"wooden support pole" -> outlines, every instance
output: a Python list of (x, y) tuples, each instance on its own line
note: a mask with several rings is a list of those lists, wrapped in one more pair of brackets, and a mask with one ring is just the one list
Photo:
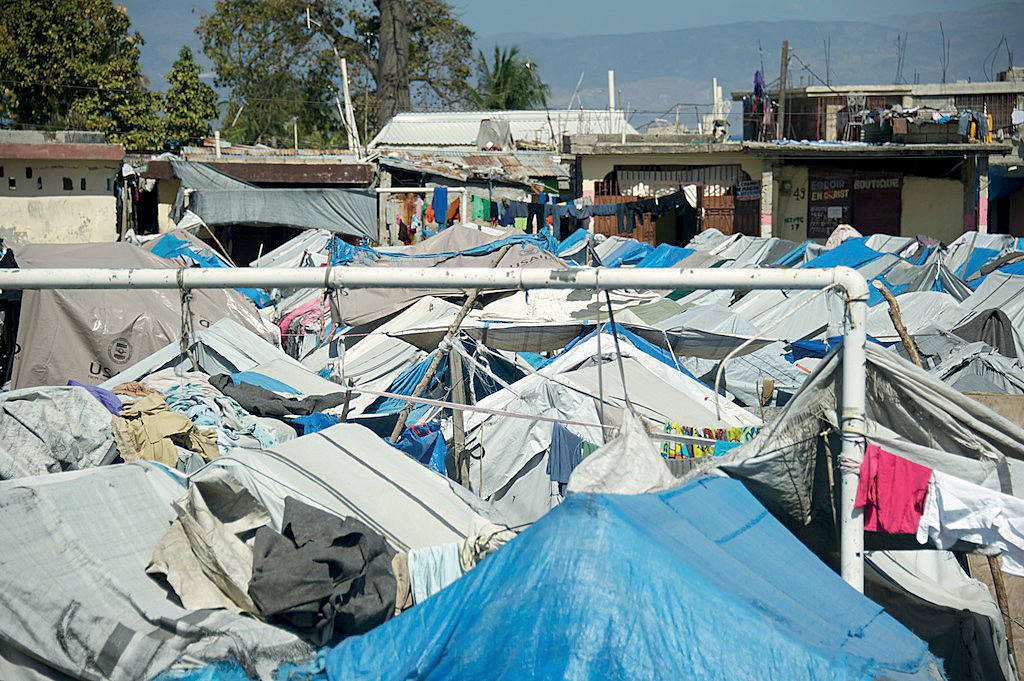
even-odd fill
[[(999, 555), (987, 556), (988, 563), (996, 595), (997, 604), (1003, 617), (1008, 649), (1012, 658), (1014, 652), (1013, 621), (1009, 611), (1009, 603), (1002, 572), (1002, 561)], [(1022, 681), (1022, 670), (1017, 665), (1017, 680)]]
[[(465, 438), (464, 415), (461, 409), (452, 409), (453, 427), (453, 453), (458, 480), (464, 487), (469, 488), (469, 470), (465, 447)], [(452, 348), (448, 353), (451, 381), (452, 401), (459, 404), (466, 404), (466, 398), (463, 372), (462, 355)], [(460, 342), (457, 336), (453, 342)]]
[[(438, 348), (426, 372), (414, 389), (412, 397), (419, 397), (433, 379), (444, 353), (451, 345), (463, 320), (472, 308), (479, 294), (479, 289), (472, 289), (465, 302), (450, 326), (445, 336), (439, 344)], [(399, 440), (414, 404), (411, 400), (403, 409), (390, 437), (390, 442), (394, 443)], [(497, 265), (512, 245), (505, 245), (496, 253), (491, 262), (492, 268)]]
[(907, 350), (911, 360), (918, 367), (923, 368), (923, 365), (915, 345), (906, 328), (902, 321), (900, 309), (898, 303), (892, 293), (881, 281), (875, 280), (873, 283), (874, 287), (881, 292), (888, 304), (889, 310), (889, 315), (898, 334)]
[(787, 133), (785, 126), (786, 104), (786, 93), (788, 74), (788, 67), (789, 53), (788, 41), (784, 40), (782, 44), (782, 50), (780, 74), (780, 82), (778, 116), (776, 122), (776, 139), (784, 139)]

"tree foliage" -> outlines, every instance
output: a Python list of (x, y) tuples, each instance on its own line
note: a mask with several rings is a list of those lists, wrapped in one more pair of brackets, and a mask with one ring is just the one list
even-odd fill
[(160, 107), (161, 95), (147, 90), (139, 66), (140, 34), (130, 31), (130, 21), (123, 7), (114, 6), (113, 0), (4, 0), (0, 5), (0, 111), (22, 127), (85, 128), (106, 132), (108, 141), (122, 143), (130, 149), (153, 149), (162, 147), (162, 121), (156, 112)]
[(451, 107), (465, 102), (470, 89), (472, 32), (456, 18), (447, 0), (218, 0), (212, 14), (204, 15), (197, 29), (217, 74), (217, 85), (229, 89), (232, 105), (224, 120), (230, 124), (227, 133), (239, 141), (273, 143), (279, 136), (290, 140), (292, 118), (298, 121), (300, 135), (332, 138), (344, 135), (336, 98), (341, 99), (340, 57), (347, 60), (355, 118), (363, 141), (395, 112), (415, 106), (419, 108)]
[(178, 57), (167, 76), (169, 88), (165, 96), (164, 110), (166, 118), (165, 125), (167, 145), (175, 149), (185, 145), (195, 144), (211, 133), (209, 121), (217, 117), (217, 99), (215, 91), (207, 84), (200, 81), (200, 70), (189, 47), (185, 45), (181, 50)]
[(474, 104), (483, 110), (516, 110), (536, 108), (545, 106), (551, 88), (540, 80), (536, 64), (520, 55), (518, 47), (514, 46), (505, 49), (495, 46), (492, 62), (489, 64), (483, 52), (479, 52), (477, 61), (478, 83), (473, 95)]

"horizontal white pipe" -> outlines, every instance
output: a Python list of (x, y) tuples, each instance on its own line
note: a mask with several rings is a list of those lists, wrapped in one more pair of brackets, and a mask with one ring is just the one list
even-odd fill
[(869, 291), (864, 277), (851, 268), (813, 269), (693, 269), (649, 268), (618, 269), (596, 268), (438, 268), (337, 266), (320, 268), (104, 269), (0, 269), (0, 290), (37, 289), (108, 289), (343, 288), (498, 289), (639, 289), (660, 290), (695, 289), (818, 289), (834, 284), (846, 291), (848, 303), (847, 324), (845, 328), (841, 417), (843, 439), (840, 504), (841, 518), (841, 575), (853, 588), (863, 592), (863, 517), (861, 511), (852, 508), (859, 478), (857, 470), (864, 451), (866, 373), (865, 336), (866, 305)]
[(816, 289), (833, 284), (840, 285), (854, 300), (867, 295), (866, 282), (856, 271), (843, 267), (831, 269), (779, 269), (565, 268), (478, 268), (362, 267), (338, 266), (315, 268), (202, 268), (180, 269), (95, 269), (91, 268), (37, 269), (0, 268), (0, 290), (37, 289), (102, 289), (333, 288), (517, 289), (648, 289), (652, 290), (749, 288), (754, 289)]

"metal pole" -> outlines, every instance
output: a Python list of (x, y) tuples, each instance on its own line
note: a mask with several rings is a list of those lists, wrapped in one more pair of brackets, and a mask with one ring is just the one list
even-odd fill
[(847, 322), (844, 330), (840, 419), (842, 445), (839, 459), (841, 476), (840, 505), (841, 522), (840, 535), (841, 578), (859, 592), (863, 592), (864, 582), (864, 519), (862, 510), (854, 508), (859, 480), (859, 469), (864, 457), (866, 418), (866, 325), (868, 289), (865, 279), (853, 269), (836, 268), (836, 283), (844, 289), (847, 295)]
[(762, 269), (701, 269), (645, 268), (641, 269), (569, 268), (382, 268), (345, 266), (320, 268), (102, 269), (34, 269), (0, 268), (0, 290), (51, 289), (181, 289), (268, 288), (405, 288), (518, 290), (522, 289), (638, 289), (661, 290), (696, 289), (818, 289), (835, 284), (847, 294), (847, 323), (844, 335), (840, 423), (842, 435), (841, 468), (841, 575), (856, 590), (863, 591), (863, 515), (853, 507), (864, 452), (867, 283), (861, 274), (850, 268), (782, 270)]

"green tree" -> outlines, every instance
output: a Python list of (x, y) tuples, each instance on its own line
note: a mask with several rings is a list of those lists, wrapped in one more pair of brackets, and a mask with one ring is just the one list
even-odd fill
[(341, 90), (340, 58), (347, 60), (353, 103), (361, 140), (397, 112), (416, 106), (423, 108), (449, 107), (465, 102), (470, 89), (472, 32), (461, 23), (446, 0), (218, 0), (212, 14), (204, 15), (197, 29), (217, 74), (217, 85), (228, 89), (233, 103), (225, 117), (230, 134), (247, 138), (240, 141), (273, 143), (279, 136), (291, 141), (291, 120), (296, 117), (302, 137), (337, 138), (343, 129), (337, 106)]
[(190, 144), (195, 144), (211, 133), (209, 121), (217, 117), (217, 97), (213, 88), (199, 79), (200, 70), (189, 47), (184, 45), (167, 78), (170, 86), (165, 96), (164, 107), (167, 145), (175, 149)]
[(478, 83), (473, 95), (473, 103), (483, 110), (516, 110), (546, 107), (550, 87), (541, 81), (535, 63), (521, 56), (516, 45), (505, 49), (495, 46), (493, 59), (490, 65), (481, 50), (478, 55)]
[(0, 110), (20, 126), (49, 128), (70, 127), (95, 129), (106, 133), (109, 141), (122, 143), (134, 150), (162, 148), (162, 119), (156, 114), (161, 102), (160, 94), (147, 90), (139, 66), (140, 34), (130, 31), (130, 21), (124, 8), (115, 6), (112, 0), (4, 0), (0, 5), (0, 79), (4, 84), (0, 105)]

